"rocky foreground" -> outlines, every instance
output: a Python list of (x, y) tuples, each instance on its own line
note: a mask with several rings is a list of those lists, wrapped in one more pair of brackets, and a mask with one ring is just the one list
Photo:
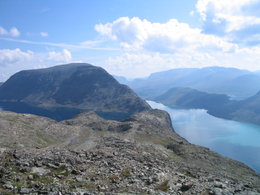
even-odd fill
[(73, 119), (58, 123), (46, 118), (25, 114), (18, 114), (4, 111), (0, 111), (0, 194), (50, 194), (54, 195), (67, 194), (187, 194), (215, 195), (227, 194), (260, 194), (260, 175), (241, 163), (221, 156), (205, 148), (190, 144), (173, 131), (170, 119), (166, 112), (158, 110), (151, 110), (136, 114), (123, 122), (105, 120), (99, 117), (93, 112), (83, 113)]

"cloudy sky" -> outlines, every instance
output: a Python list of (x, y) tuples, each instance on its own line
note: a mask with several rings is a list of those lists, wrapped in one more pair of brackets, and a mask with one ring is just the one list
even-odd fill
[(41, 1), (29, 0), (0, 0), (0, 81), (5, 81), (11, 75), (20, 70), (45, 67), (71, 62), (87, 62), (104, 68), (112, 74), (119, 75), (131, 78), (148, 76), (150, 73), (175, 68), (215, 66), (233, 67), (251, 70), (260, 70), (260, 0), (136, 0), (48, 0)]

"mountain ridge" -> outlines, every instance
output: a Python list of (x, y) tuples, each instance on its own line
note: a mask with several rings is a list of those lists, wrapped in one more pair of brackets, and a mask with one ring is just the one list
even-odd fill
[(148, 78), (138, 79), (133, 80), (129, 81), (121, 79), (118, 80), (128, 85), (138, 94), (142, 97), (148, 99), (154, 98), (164, 93), (168, 90), (173, 87), (189, 87), (201, 91), (211, 93), (221, 94), (225, 94), (231, 97), (239, 100), (247, 98), (254, 95), (260, 90), (258, 87), (260, 83), (260, 75), (255, 72), (251, 72), (247, 70), (243, 70), (234, 68), (216, 67), (207, 67), (203, 68), (178, 68), (151, 74)]

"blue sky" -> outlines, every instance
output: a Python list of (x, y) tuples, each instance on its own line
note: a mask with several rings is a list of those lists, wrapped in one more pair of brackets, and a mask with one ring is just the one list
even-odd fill
[(85, 62), (103, 67), (112, 74), (121, 75), (131, 78), (148, 76), (150, 73), (175, 68), (217, 66), (234, 67), (243, 69), (260, 70), (260, 11), (260, 0), (238, 0), (234, 1), (220, 0), (183, 0), (179, 1), (167, 0), (78, 0), (15, 0), (0, 0), (0, 81), (4, 81), (11, 75), (20, 70), (46, 67), (71, 62)]

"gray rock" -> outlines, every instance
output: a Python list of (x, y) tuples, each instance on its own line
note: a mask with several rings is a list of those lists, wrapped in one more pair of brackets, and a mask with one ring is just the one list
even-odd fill
[(5, 185), (4, 183), (3, 188), (11, 190), (14, 188), (13, 185), (12, 185), (9, 183), (6, 184)]
[(34, 173), (40, 176), (45, 175), (51, 172), (49, 171), (51, 170), (43, 168), (39, 167), (32, 167), (31, 172), (32, 173)]
[(30, 190), (32, 189), (23, 187), (21, 189), (20, 187), (19, 193), (22, 194), (28, 194), (32, 191)]

